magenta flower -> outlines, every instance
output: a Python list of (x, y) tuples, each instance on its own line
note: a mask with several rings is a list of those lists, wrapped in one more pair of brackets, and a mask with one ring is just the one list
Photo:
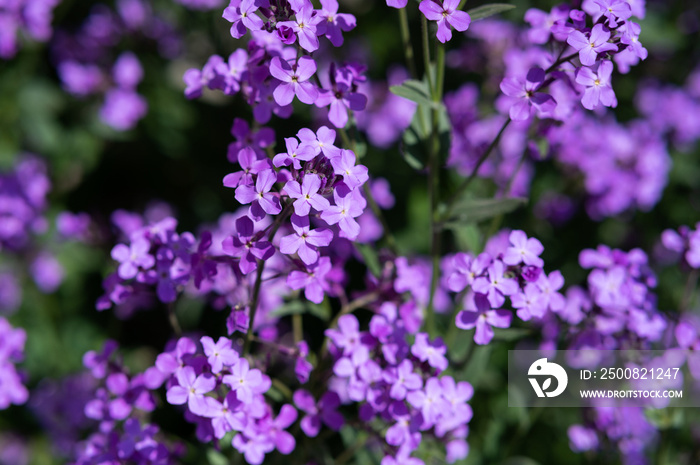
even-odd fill
[(236, 200), (243, 204), (247, 204), (252, 202), (250, 209), (250, 215), (253, 219), (260, 220), (267, 214), (275, 215), (281, 212), (281, 208), (280, 201), (278, 196), (269, 192), (277, 180), (277, 175), (275, 171), (271, 169), (266, 169), (258, 173), (255, 187), (248, 185), (239, 185), (236, 190), (235, 195)]
[(543, 304), (550, 309), (555, 312), (562, 310), (566, 304), (566, 300), (562, 294), (558, 291), (564, 286), (564, 279), (560, 271), (556, 270), (547, 275), (543, 273), (539, 276), (539, 278), (535, 283), (542, 293)]
[(249, 147), (245, 147), (238, 151), (237, 158), (238, 162), (242, 169), (242, 171), (233, 172), (225, 176), (223, 180), (223, 186), (231, 188), (236, 188), (242, 185), (248, 185), (253, 184), (253, 176), (266, 169), (271, 168), (268, 158), (259, 159), (255, 151)]
[(416, 335), (414, 343), (411, 348), (411, 353), (423, 362), (427, 362), (432, 367), (442, 371), (446, 369), (448, 365), (448, 362), (445, 356), (447, 349), (441, 338), (438, 337), (435, 341), (430, 341), (428, 334), (424, 333), (418, 333)]
[(215, 437), (219, 439), (223, 438), (229, 431), (243, 431), (246, 427), (248, 423), (248, 419), (244, 411), (236, 411), (242, 404), (237, 398), (234, 391), (230, 391), (227, 395), (222, 403), (213, 398), (209, 398), (208, 407), (205, 417), (210, 418)]
[(335, 48), (343, 45), (344, 40), (342, 32), (348, 32), (356, 27), (356, 19), (353, 15), (338, 13), (339, 6), (337, 0), (320, 0), (322, 7), (319, 15), (322, 20), (318, 24), (316, 33), (325, 35)]
[(518, 292), (510, 297), (513, 307), (516, 311), (517, 316), (523, 321), (527, 321), (534, 317), (539, 319), (544, 316), (547, 309), (547, 304), (544, 299), (542, 292), (535, 284), (528, 283), (522, 292)]
[(518, 291), (518, 284), (514, 279), (505, 277), (505, 267), (503, 262), (499, 260), (495, 260), (487, 269), (487, 277), (480, 277), (474, 280), (472, 287), (475, 292), (482, 294), (487, 295), (489, 301), (494, 308), (500, 308), (505, 302), (505, 296), (510, 296)]
[(408, 0), (386, 0), (387, 6), (399, 9), (401, 8), (405, 8), (407, 5)]
[(290, 288), (295, 290), (300, 289), (305, 289), (305, 296), (310, 301), (319, 304), (323, 301), (325, 292), (329, 287), (326, 281), (326, 275), (331, 271), (332, 265), (329, 257), (320, 257), (314, 266), (310, 267), (305, 271), (294, 270), (288, 275), (286, 283)]
[(448, 288), (454, 292), (460, 292), (468, 286), (471, 286), (476, 278), (481, 275), (491, 262), (491, 256), (484, 252), (474, 259), (469, 255), (460, 252), (455, 255), (453, 260), (454, 270), (448, 278)]
[(369, 179), (367, 166), (359, 165), (355, 165), (356, 157), (352, 151), (343, 149), (340, 153), (340, 155), (330, 160), (335, 174), (343, 177), (343, 182), (352, 190), (353, 190), (361, 186)]
[(610, 60), (601, 61), (596, 72), (589, 68), (585, 67), (579, 69), (576, 75), (576, 82), (586, 87), (581, 102), (585, 109), (594, 110), (599, 104), (613, 108), (617, 106), (617, 100), (614, 92), (611, 86), (610, 80), (613, 69), (613, 65)]
[(458, 328), (467, 330), (476, 328), (474, 339), (475, 343), (482, 345), (488, 344), (492, 340), (494, 335), (492, 327), (505, 328), (510, 326), (512, 318), (512, 312), (505, 310), (493, 310), (487, 297), (482, 294), (474, 294), (472, 309), (463, 310), (458, 313), (455, 323)]
[(256, 13), (259, 7), (256, 0), (231, 0), (230, 5), (223, 11), (223, 18), (232, 23), (230, 31), (232, 37), (237, 39), (242, 37), (248, 30), (255, 31), (261, 30), (264, 24), (262, 19)]
[(123, 279), (130, 279), (135, 277), (140, 268), (147, 269), (151, 268), (155, 263), (154, 257), (149, 253), (151, 246), (149, 241), (142, 238), (135, 239), (129, 246), (122, 244), (118, 244), (112, 249), (111, 254), (113, 259), (121, 263), (118, 269), (119, 276)]
[(204, 395), (212, 391), (216, 386), (216, 379), (210, 374), (204, 374), (197, 376), (193, 368), (189, 366), (187, 366), (175, 373), (178, 384), (171, 387), (167, 390), (166, 395), (168, 403), (175, 405), (181, 405), (187, 403), (190, 411), (195, 414), (201, 414), (207, 410), (207, 407)]
[(303, 262), (307, 265), (311, 265), (317, 261), (319, 257), (317, 247), (323, 247), (327, 246), (332, 242), (333, 234), (330, 229), (310, 230), (310, 225), (308, 216), (304, 216), (292, 215), (291, 222), (295, 232), (282, 238), (280, 242), (280, 251), (285, 254), (289, 255), (297, 253)]
[(515, 230), (510, 233), (509, 238), (511, 246), (507, 249), (502, 261), (508, 265), (517, 265), (522, 263), (542, 268), (545, 262), (538, 256), (543, 252), (544, 248), (539, 240), (535, 238), (527, 238), (525, 232), (519, 230)]
[(409, 391), (413, 391), (422, 387), (422, 380), (419, 374), (413, 372), (414, 368), (412, 364), (409, 360), (405, 359), (396, 367), (391, 367), (384, 371), (383, 376), (384, 381), (390, 384), (391, 388), (389, 392), (390, 397), (397, 400), (403, 400)]
[(517, 99), (510, 109), (509, 114), (512, 120), (517, 121), (523, 121), (528, 119), (532, 114), (534, 109), (544, 113), (550, 113), (556, 106), (556, 102), (551, 95), (537, 91), (543, 83), (545, 79), (545, 71), (538, 67), (534, 67), (529, 70), (525, 80), (505, 77), (500, 84), (500, 88), (505, 95)]
[(274, 247), (267, 241), (259, 240), (254, 230), (254, 225), (252, 220), (248, 216), (244, 216), (236, 220), (236, 236), (231, 236), (224, 240), (222, 244), (223, 251), (229, 255), (240, 258), (239, 265), (240, 270), (243, 274), (247, 274), (256, 269), (258, 259), (265, 260), (271, 257), (274, 253)]
[(367, 97), (357, 92), (353, 92), (352, 88), (341, 82), (336, 82), (332, 89), (326, 89), (321, 91), (314, 104), (320, 108), (330, 105), (328, 117), (332, 124), (338, 128), (344, 128), (348, 120), (348, 109), (354, 111), (361, 111), (365, 109), (367, 102)]
[(366, 203), (360, 192), (356, 190), (345, 194), (345, 196), (341, 196), (338, 189), (334, 189), (334, 195), (335, 205), (327, 208), (321, 215), (322, 219), (331, 225), (338, 224), (341, 230), (340, 236), (354, 241), (360, 233), (360, 227), (355, 218), (362, 214)]
[(314, 103), (318, 97), (318, 91), (315, 85), (308, 81), (315, 73), (317, 69), (315, 61), (311, 58), (302, 55), (297, 61), (293, 68), (286, 60), (275, 57), (271, 60), (270, 67), (270, 74), (281, 82), (275, 89), (273, 93), (274, 98), (277, 103), (282, 106), (290, 104), (295, 96), (302, 102), (310, 105)]
[(303, 6), (296, 12), (294, 20), (284, 21), (277, 23), (277, 28), (286, 27), (291, 28), (296, 35), (299, 41), (299, 45), (308, 52), (313, 52), (319, 48), (319, 41), (317, 35), (317, 25), (324, 19), (319, 15), (314, 16), (314, 12), (313, 7), (310, 2), (304, 2)]
[(340, 399), (337, 393), (330, 391), (324, 393), (317, 405), (312, 394), (308, 391), (303, 389), (298, 389), (293, 396), (294, 404), (307, 415), (300, 422), (301, 430), (309, 437), (316, 437), (318, 434), (323, 423), (334, 431), (338, 431), (344, 423), (344, 417), (336, 411), (340, 404)]
[(470, 24), (471, 20), (470, 16), (465, 12), (458, 10), (459, 0), (443, 0), (442, 5), (430, 0), (423, 0), (419, 6), (420, 10), (428, 20), (437, 21), (438, 23), (437, 37), (440, 42), (444, 43), (450, 40), (452, 36), (451, 27), (453, 27), (458, 31), (462, 32), (467, 30)]
[(290, 166), (297, 170), (301, 170), (301, 165), (300, 161), (311, 161), (316, 155), (312, 147), (305, 144), (300, 145), (298, 140), (294, 137), (285, 138), (285, 143), (287, 151), (286, 153), (278, 153), (273, 159), (273, 163), (275, 167)]
[(581, 32), (577, 30), (572, 31), (567, 38), (567, 43), (572, 46), (575, 50), (579, 51), (579, 58), (582, 65), (591, 66), (595, 64), (598, 54), (610, 51), (617, 51), (617, 46), (608, 42), (610, 38), (611, 34), (607, 28), (601, 24), (597, 24), (592, 29), (588, 38)]
[(296, 215), (305, 216), (309, 214), (312, 207), (321, 213), (330, 207), (329, 201), (318, 192), (322, 183), (320, 177), (316, 174), (309, 173), (305, 175), (301, 185), (296, 181), (291, 180), (286, 183), (284, 190), (290, 198), (296, 199), (293, 204)]
[(630, 5), (627, 1), (621, 0), (594, 0), (594, 3), (598, 5), (604, 17), (606, 17), (608, 21), (608, 25), (612, 28), (616, 28), (618, 25), (618, 19), (623, 21), (629, 19), (632, 15), (632, 10)]
[(241, 358), (238, 363), (231, 367), (231, 374), (224, 376), (222, 381), (231, 388), (231, 390), (236, 392), (236, 396), (238, 400), (245, 404), (251, 404), (255, 394), (261, 394), (268, 390), (261, 370), (255, 369), (250, 369), (249, 363), (247, 359)]
[(420, 410), (426, 423), (433, 424), (440, 416), (444, 412), (449, 409), (449, 405), (442, 396), (442, 385), (437, 377), (431, 377), (426, 382), (424, 390), (417, 390), (410, 392), (407, 396), (408, 402), (414, 407)]
[(311, 129), (303, 128), (298, 132), (297, 136), (303, 145), (311, 147), (315, 155), (322, 153), (326, 158), (331, 159), (338, 155), (341, 149), (335, 146), (336, 135), (336, 131), (325, 126), (321, 126), (315, 134)]
[(215, 344), (211, 337), (204, 336), (200, 339), (205, 355), (208, 357), (207, 360), (211, 368), (212, 373), (220, 373), (224, 366), (232, 366), (236, 364), (239, 358), (238, 354), (232, 347), (232, 343), (230, 339), (221, 336)]

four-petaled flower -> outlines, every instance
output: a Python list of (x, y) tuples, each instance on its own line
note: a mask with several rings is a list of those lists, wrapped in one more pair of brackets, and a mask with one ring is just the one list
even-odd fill
[(316, 73), (317, 65), (313, 59), (302, 55), (297, 61), (293, 68), (287, 61), (275, 56), (271, 61), (270, 66), (270, 74), (281, 82), (275, 89), (273, 93), (274, 98), (277, 103), (282, 106), (289, 105), (292, 101), (295, 95), (302, 102), (309, 105), (314, 103), (318, 97), (318, 91), (315, 85), (307, 81)]
[(470, 24), (471, 19), (468, 13), (458, 10), (460, 0), (443, 0), (442, 5), (430, 0), (423, 0), (419, 6), (420, 10), (428, 20), (438, 21), (437, 37), (440, 42), (444, 43), (450, 40), (452, 36), (451, 27), (453, 27), (458, 31), (462, 32), (467, 30)]
[(305, 216), (309, 214), (312, 207), (320, 212), (327, 210), (330, 206), (329, 201), (319, 193), (322, 183), (321, 179), (317, 174), (310, 173), (305, 175), (301, 185), (297, 181), (291, 180), (286, 183), (284, 190), (290, 198), (296, 199), (293, 204), (296, 215)]
[(610, 51), (615, 51), (618, 49), (616, 45), (608, 42), (611, 35), (610, 31), (602, 24), (597, 24), (592, 29), (588, 38), (582, 32), (575, 30), (570, 33), (567, 39), (567, 43), (572, 46), (575, 50), (579, 51), (579, 58), (582, 65), (591, 66), (595, 64), (598, 54)]

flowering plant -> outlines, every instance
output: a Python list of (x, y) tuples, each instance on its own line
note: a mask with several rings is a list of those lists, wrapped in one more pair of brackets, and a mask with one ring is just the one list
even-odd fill
[[(667, 40), (667, 26), (686, 17), (643, 0), (588, 0), (524, 9), (512, 4), (469, 5), (465, 0), (344, 0), (121, 0), (87, 5), (55, 0), (0, 0), (0, 82), (10, 91), (0, 97), (0, 113), (8, 128), (0, 137), (0, 464), (55, 463), (71, 464), (290, 463), (300, 464), (565, 463), (697, 463), (697, 415), (649, 404), (623, 408), (588, 407), (540, 417), (538, 411), (505, 407), (507, 350), (700, 348), (699, 302), (695, 291), (700, 263), (700, 226), (697, 203), (700, 126), (700, 66), (685, 58), (698, 54), (690, 19)], [(700, 369), (691, 357), (686, 362), (697, 387)]]

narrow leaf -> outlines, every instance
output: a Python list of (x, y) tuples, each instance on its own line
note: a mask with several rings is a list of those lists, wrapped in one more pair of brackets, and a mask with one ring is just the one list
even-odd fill
[(515, 8), (515, 5), (507, 4), (496, 3), (494, 4), (489, 4), (480, 6), (467, 11), (472, 21), (483, 19), (487, 17), (501, 13)]
[(465, 199), (457, 203), (453, 210), (453, 214), (447, 221), (445, 226), (451, 228), (457, 227), (465, 224), (483, 221), (499, 215), (508, 213), (513, 211), (527, 203), (527, 198), (519, 197), (510, 197), (506, 198), (478, 199)]
[(400, 85), (391, 86), (390, 91), (394, 94), (420, 104), (423, 104), (429, 106), (433, 106), (434, 104), (430, 97), (430, 93), (427, 87), (427, 85), (420, 81), (414, 80), (406, 80)]
[(381, 266), (377, 255), (375, 250), (371, 247), (366, 244), (361, 244), (357, 243), (355, 246), (362, 256), (364, 260), (366, 265), (372, 274), (378, 278), (381, 274)]

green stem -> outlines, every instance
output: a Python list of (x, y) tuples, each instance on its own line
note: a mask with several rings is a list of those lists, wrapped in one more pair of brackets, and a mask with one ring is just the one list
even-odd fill
[(368, 183), (363, 184), (363, 191), (373, 213), (379, 220), (384, 230), (384, 236), (387, 242), (387, 245), (394, 255), (398, 255), (398, 250), (396, 240), (390, 229), (387, 221), (381, 209), (372, 195), (370, 187)]
[(480, 168), (498, 144), (503, 133), (511, 121), (509, 117), (502, 126), (497, 135), (480, 158), (469, 176), (457, 189), (448, 202), (448, 207), (445, 217), (448, 218), (453, 208), (456, 201), (467, 189), (476, 176)]
[(400, 25), (403, 47), (407, 65), (411, 75), (414, 79), (417, 78), (416, 66), (414, 60), (414, 52), (410, 37), (408, 17), (407, 12), (407, 8), (400, 8), (399, 11)]
[(433, 84), (432, 74), (430, 69), (431, 67), (430, 49), (429, 38), (429, 27), (427, 19), (424, 15), (421, 15), (422, 35), (423, 56), (424, 60), (425, 73), (427, 77), (429, 88), (433, 94), (435, 91)]
[(170, 325), (174, 332), (177, 337), (181, 336), (182, 330), (175, 312), (174, 303), (172, 302), (167, 305), (168, 318)]
[[(257, 262), (257, 270), (250, 309), (249, 326), (247, 331), (243, 349), (243, 354), (244, 356), (248, 354), (252, 340), (255, 318), (259, 302), (260, 292), (262, 281), (262, 275), (265, 267), (266, 261), (258, 259)], [(276, 233), (283, 222), (291, 212), (293, 208), (293, 204), (289, 203), (277, 217), (270, 228), (268, 239), (271, 242)]]
[(303, 322), (301, 314), (294, 314), (292, 317), (293, 330), (294, 338), (295, 343), (299, 343), (303, 338)]

